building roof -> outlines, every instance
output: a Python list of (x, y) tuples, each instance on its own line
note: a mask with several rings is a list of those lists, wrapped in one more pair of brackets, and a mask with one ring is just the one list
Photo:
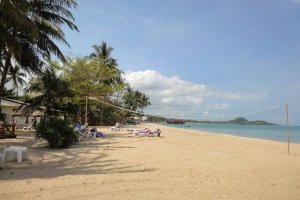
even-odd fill
[[(31, 104), (20, 101), (6, 98), (5, 98), (0, 96), (1, 100), (0, 108), (9, 107), (16, 108), (16, 110), (10, 115), (15, 116), (19, 116), (24, 115), (24, 111), (25, 107), (26, 106)], [(31, 115), (32, 116), (38, 117), (39, 116), (43, 116), (46, 108), (42, 106), (41, 106), (35, 110)], [(61, 113), (63, 112), (59, 110), (55, 110), (57, 112)], [(51, 109), (53, 110), (55, 109)]]
[(19, 101), (5, 98), (1, 97), (0, 109), (1, 108), (9, 108), (7, 107), (13, 108), (17, 108), (21, 106), (22, 105), (27, 105), (26, 103)]

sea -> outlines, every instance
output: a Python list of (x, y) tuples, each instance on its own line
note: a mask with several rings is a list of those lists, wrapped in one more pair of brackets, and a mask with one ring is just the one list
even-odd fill
[[(214, 133), (222, 133), (237, 136), (263, 139), (277, 141), (286, 142), (288, 137), (286, 126), (280, 125), (250, 125), (228, 124), (215, 124), (195, 123), (187, 123), (183, 124), (164, 124), (162, 125), (180, 128), (197, 130)], [(300, 143), (300, 126), (289, 126), (289, 130), (290, 140), (291, 143)]]

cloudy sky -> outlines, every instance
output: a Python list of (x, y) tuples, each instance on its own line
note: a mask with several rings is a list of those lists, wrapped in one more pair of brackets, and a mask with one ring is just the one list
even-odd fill
[[(245, 0), (241, 1), (231, 0), (138, 0), (78, 0), (79, 7), (74, 11), (75, 19), (81, 32), (65, 31), (67, 40), (71, 44), (71, 49), (63, 48), (64, 53), (79, 56), (89, 55), (93, 51), (92, 45), (99, 44), (104, 41), (114, 48), (113, 57), (117, 59), (119, 66), (125, 73), (124, 77), (134, 88), (147, 94), (150, 98), (152, 105), (147, 109), (146, 113), (171, 117), (194, 118), (215, 118), (231, 116), (267, 109), (288, 102), (291, 123), (300, 125), (300, 20), (300, 0)], [(252, 118), (263, 118), (283, 122), (284, 118), (284, 108), (278, 110), (265, 112)]]

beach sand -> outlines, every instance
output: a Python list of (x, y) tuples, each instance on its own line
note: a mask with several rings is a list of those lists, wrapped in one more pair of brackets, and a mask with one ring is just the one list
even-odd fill
[[(287, 143), (238, 137), (220, 134), (212, 134), (166, 127), (155, 124), (146, 124), (130, 127), (122, 127), (120, 131), (109, 132), (108, 128), (99, 127), (107, 136), (102, 139), (89, 139), (84, 147), (82, 142), (67, 149), (49, 149), (44, 141), (35, 141), (32, 133), (20, 133), (16, 139), (0, 139), (0, 147), (11, 145), (29, 146), (29, 159), (20, 163), (13, 161), (5, 162), (5, 170), (0, 170), (0, 200), (65, 199), (81, 200), (86, 199), (177, 199), (233, 199), (244, 200), (248, 199), (293, 200), (300, 200), (300, 144), (290, 144), (290, 155), (287, 154)], [(154, 129), (159, 128), (163, 131), (161, 137), (141, 137), (129, 135), (126, 130), (134, 128), (146, 128)]]

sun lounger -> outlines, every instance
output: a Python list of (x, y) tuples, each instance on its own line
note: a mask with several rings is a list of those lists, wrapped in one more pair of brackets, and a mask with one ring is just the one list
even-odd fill
[(114, 127), (110, 127), (110, 131), (120, 131), (120, 128), (119, 128), (115, 126)]
[(23, 127), (23, 130), (32, 130), (33, 128), (33, 124), (29, 124), (29, 125)]
[(161, 131), (159, 129), (155, 130), (146, 129), (142, 130), (136, 129), (130, 129), (126, 131), (130, 132), (129, 133), (134, 135), (141, 136), (156, 136), (160, 137)]
[(161, 132), (158, 128), (157, 130), (148, 130), (147, 135), (147, 136), (151, 137), (152, 136), (156, 136), (160, 137)]

